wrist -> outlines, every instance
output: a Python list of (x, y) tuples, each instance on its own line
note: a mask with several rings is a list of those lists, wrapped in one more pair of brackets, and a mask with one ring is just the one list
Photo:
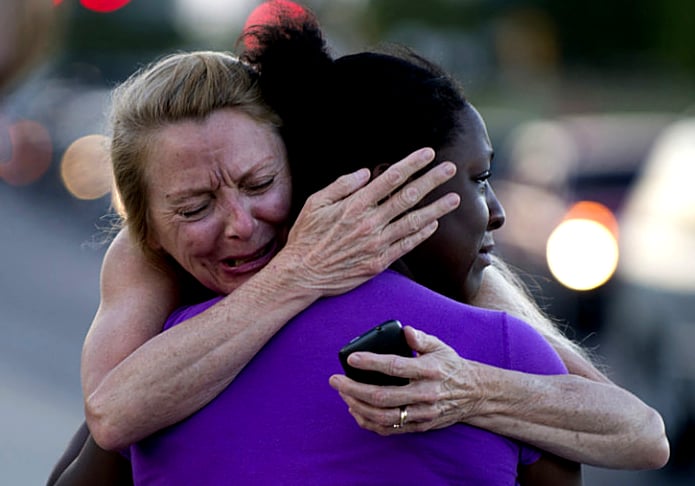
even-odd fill
[(495, 367), (476, 362), (468, 362), (467, 366), (471, 367), (467, 374), (474, 377), (472, 381), (473, 387), (471, 393), (476, 404), (472, 414), (464, 419), (468, 422), (478, 419), (509, 415), (510, 410), (517, 410), (521, 407), (526, 407), (530, 398), (528, 394), (528, 388), (524, 385), (524, 381), (528, 376), (508, 370)]
[(306, 307), (322, 296), (323, 294), (319, 286), (312, 283), (301, 256), (290, 248), (285, 247), (269, 263), (248, 282), (250, 287), (277, 305), (295, 302)]

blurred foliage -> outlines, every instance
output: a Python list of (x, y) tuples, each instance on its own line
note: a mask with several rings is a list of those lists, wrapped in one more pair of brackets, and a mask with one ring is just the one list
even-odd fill
[[(132, 71), (135, 66), (149, 62), (161, 53), (166, 52), (183, 45), (185, 41), (173, 24), (171, 17), (166, 13), (172, 9), (165, 7), (169, 0), (135, 0), (122, 9), (106, 14), (98, 13), (82, 8), (73, 8), (69, 10), (68, 24), (63, 41), (64, 47), (64, 64), (83, 63), (97, 67), (105, 79), (111, 82), (120, 81)], [(159, 4), (159, 12), (152, 13), (152, 7)]]
[[(342, 23), (352, 23), (341, 28), (363, 38), (364, 42), (373, 43), (387, 39), (390, 33), (404, 25), (417, 25), (431, 31), (459, 31), (488, 36), (502, 21), (513, 19), (519, 28), (532, 29), (538, 27), (530, 22), (528, 13), (533, 12), (537, 20), (541, 15), (557, 49), (559, 65), (616, 71), (634, 71), (635, 75), (653, 74), (654, 68), (690, 76), (695, 73), (695, 2), (688, 0), (561, 0), (430, 0), (424, 3), (399, 0), (371, 0), (367, 2), (331, 2), (315, 0), (306, 0), (306, 4), (315, 9), (323, 20), (327, 19), (325, 13), (331, 9), (340, 9)], [(92, 57), (97, 51), (103, 57), (125, 52), (147, 58), (147, 54), (184, 46), (186, 42), (172, 20), (173, 0), (135, 0), (122, 9), (107, 15), (95, 13), (82, 8), (72, 8), (65, 42), (67, 50), (74, 55)], [(342, 15), (348, 11), (360, 11), (360, 15)], [(236, 36), (236, 32), (230, 31), (230, 46)]]
[[(690, 0), (663, 0), (656, 2), (652, 0), (530, 0), (431, 0), (427, 2), (405, 2), (401, 0), (371, 0), (367, 20), (372, 28), (372, 35), (378, 38), (395, 25), (404, 21), (416, 21), (438, 28), (444, 27), (473, 28), (511, 13), (527, 9), (539, 9), (549, 16), (557, 35), (564, 62), (616, 68), (627, 67), (647, 69), (652, 66), (695, 72), (695, 3)], [(645, 58), (649, 65), (644, 65)]]
[[(690, 0), (661, 0), (657, 2), (650, 0), (565, 0), (561, 2), (550, 0), (542, 0), (536, 3), (542, 7), (556, 20), (562, 46), (567, 59), (602, 65), (625, 65), (636, 59), (648, 59), (650, 64), (661, 67), (695, 70), (695, 3)], [(640, 69), (639, 65), (630, 66)]]

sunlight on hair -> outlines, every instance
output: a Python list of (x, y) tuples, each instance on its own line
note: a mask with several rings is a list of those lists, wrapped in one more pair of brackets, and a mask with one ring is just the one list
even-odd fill
[(115, 213), (125, 220), (127, 215), (125, 209), (120, 193), (114, 185), (111, 195), (111, 205)]
[(35, 182), (47, 172), (51, 163), (53, 148), (51, 137), (47, 129), (41, 124), (35, 121), (27, 120), (22, 120), (9, 124), (0, 117), (0, 179), (12, 185), (19, 186), (25, 185)]
[(619, 256), (617, 233), (618, 229), (617, 222), (609, 209), (598, 203), (582, 201), (571, 208), (566, 218), (551, 234), (547, 242), (546, 253), (547, 263), (552, 274), (562, 285), (575, 290), (589, 290), (597, 288), (606, 283), (614, 274), (618, 264)]
[(67, 189), (74, 197), (85, 200), (97, 199), (106, 195), (112, 189), (113, 181), (108, 145), (108, 138), (102, 135), (90, 135), (81, 138), (72, 143), (65, 152), (62, 159), (60, 169), (62, 181)]

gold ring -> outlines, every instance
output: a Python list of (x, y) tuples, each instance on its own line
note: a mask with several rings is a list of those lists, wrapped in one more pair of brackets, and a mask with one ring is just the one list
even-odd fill
[(403, 427), (404, 426), (407, 419), (408, 414), (406, 406), (404, 406), (400, 408), (400, 420), (398, 424), (394, 424), (392, 428), (398, 429)]

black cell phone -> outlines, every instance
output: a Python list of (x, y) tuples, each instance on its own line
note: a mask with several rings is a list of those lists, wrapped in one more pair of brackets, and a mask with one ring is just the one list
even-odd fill
[(339, 358), (346, 375), (352, 379), (363, 383), (386, 386), (402, 386), (408, 384), (408, 379), (386, 375), (380, 372), (357, 369), (347, 364), (347, 359), (350, 354), (357, 351), (367, 351), (380, 354), (393, 354), (408, 357), (413, 357), (413, 352), (407, 343), (401, 323), (396, 320), (390, 320), (376, 326), (365, 333), (353, 339), (339, 351)]

